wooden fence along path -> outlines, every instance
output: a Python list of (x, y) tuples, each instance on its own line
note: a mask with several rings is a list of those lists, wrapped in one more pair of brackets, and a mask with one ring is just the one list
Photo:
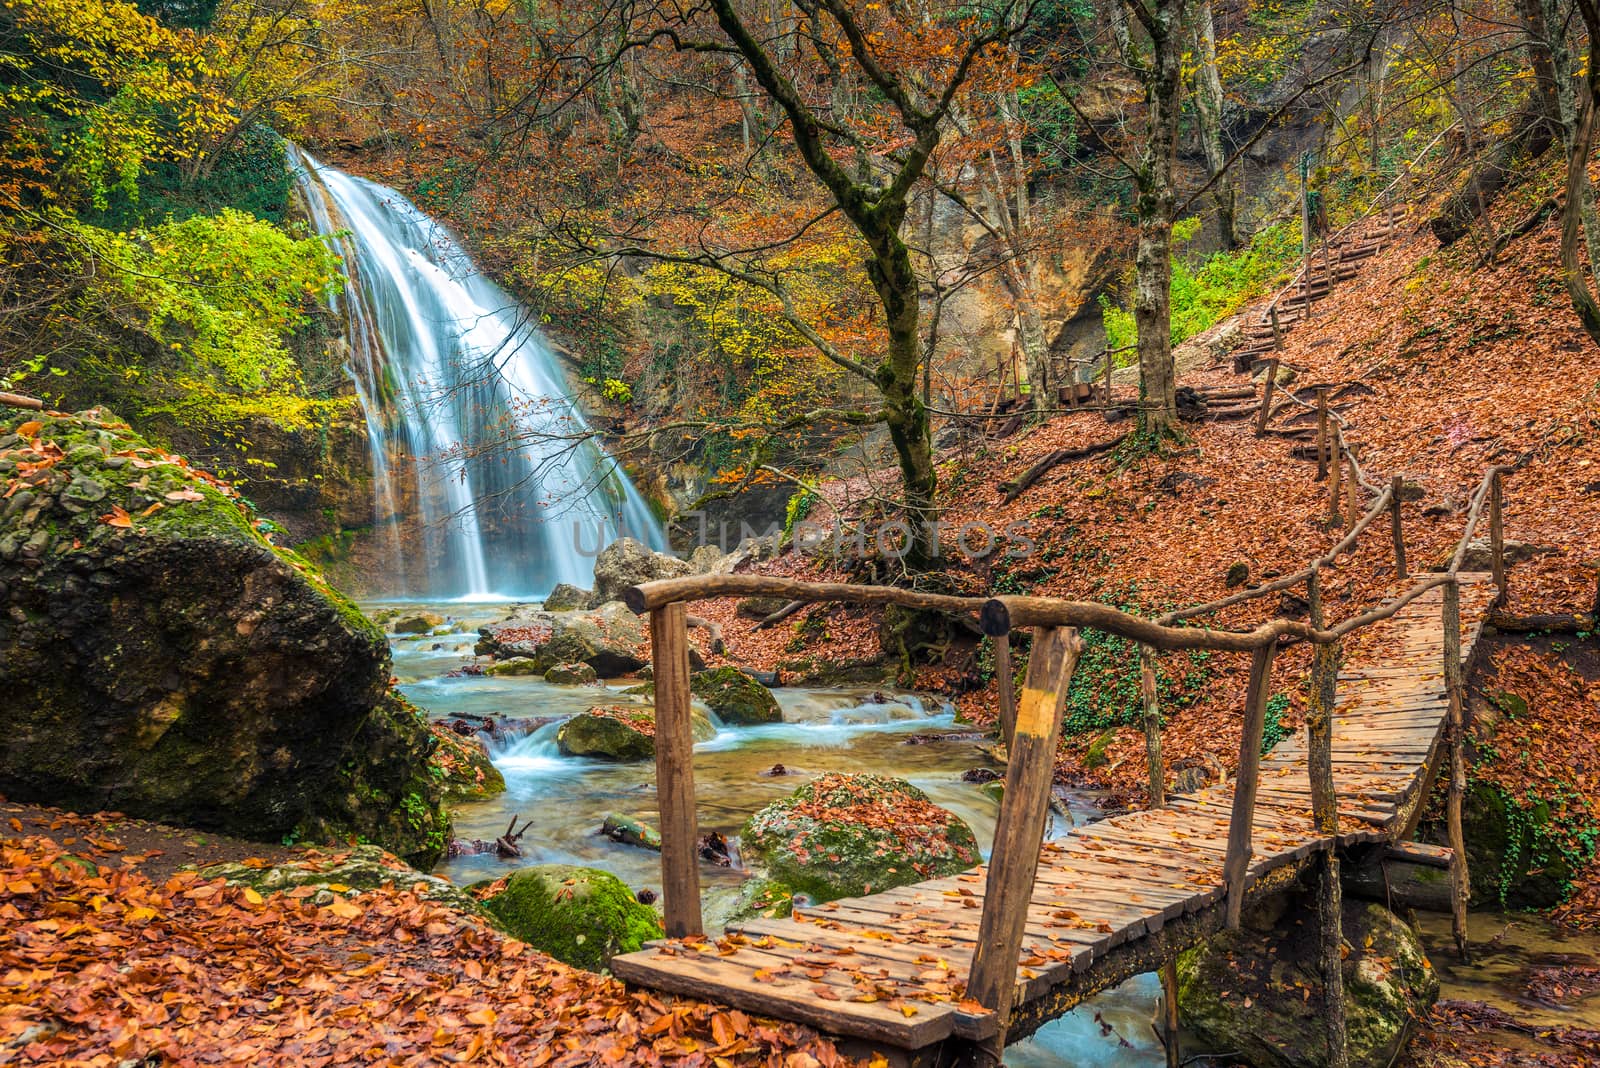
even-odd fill
[[(1029, 597), (963, 598), (892, 587), (803, 582), (759, 575), (700, 575), (651, 582), (625, 591), (630, 608), (650, 616), (656, 696), (657, 788), (662, 838), (663, 903), (668, 940), (611, 960), (612, 971), (626, 981), (804, 1023), (911, 1060), (998, 1064), (1005, 1042), (1133, 974), (1160, 969), (1165, 992), (1167, 1064), (1178, 1065), (1175, 956), (1225, 925), (1237, 928), (1246, 903), (1288, 888), (1309, 870), (1316, 876), (1330, 1064), (1344, 1064), (1340, 854), (1368, 843), (1396, 850), (1412, 834), (1425, 792), (1447, 764), (1449, 850), (1406, 847), (1449, 869), (1457, 949), (1466, 956), (1467, 873), (1459, 819), (1465, 786), (1463, 710), (1465, 669), (1489, 610), (1505, 592), (1501, 467), (1490, 468), (1474, 495), (1456, 551), (1440, 572), (1409, 576), (1402, 518), (1403, 481), (1370, 482), (1319, 392), (1316, 459), (1329, 488), (1328, 526), (1347, 533), (1301, 572), (1151, 621), (1099, 603)], [(1008, 773), (989, 865), (959, 875), (798, 910), (791, 919), (737, 922), (719, 939), (707, 939), (701, 921), (689, 682), (687, 602), (752, 594), (812, 602), (894, 603), (917, 609), (972, 614), (994, 642)], [(1041, 846), (1067, 691), (1082, 647), (1081, 626), (1118, 634), (1140, 646), (1151, 808), (1086, 825)], [(1167, 799), (1153, 653), (1184, 648), (1251, 654), (1235, 781)], [(1398, 585), (1391, 600), (1335, 624), (1324, 619), (1320, 576), (1386, 515)], [(1262, 756), (1262, 743), (1276, 651), (1294, 641), (1313, 644), (1306, 728)], [(1241, 632), (1183, 623), (1304, 585), (1310, 619), (1278, 618)], [(1024, 688), (1013, 693), (1010, 634), (1019, 627), (1035, 631)], [(1464, 571), (1471, 539), (1487, 511), (1491, 573)], [(1369, 653), (1341, 667), (1342, 640), (1360, 629)], [(1361, 495), (1376, 496), (1361, 515)]]

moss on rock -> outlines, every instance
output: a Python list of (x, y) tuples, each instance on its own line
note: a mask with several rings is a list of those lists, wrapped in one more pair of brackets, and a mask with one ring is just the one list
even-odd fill
[(531, 676), (542, 675), (545, 669), (538, 660), (527, 657), (512, 657), (489, 665), (483, 670), (486, 675), (498, 677), (503, 676)]
[[(224, 878), (230, 885), (247, 886), (264, 894), (308, 886), (331, 895), (347, 895), (377, 889), (387, 885), (414, 890), (421, 899), (439, 902), (465, 914), (488, 916), (487, 910), (473, 897), (449, 881), (417, 871), (378, 846), (359, 845), (346, 852), (311, 856), (268, 867), (239, 863), (224, 863), (202, 868), (200, 874), (207, 879)], [(315, 903), (320, 893), (311, 897)]]
[(778, 703), (768, 688), (736, 667), (723, 666), (695, 674), (691, 682), (691, 692), (702, 699), (713, 712), (726, 723), (733, 725), (750, 725), (782, 722), (782, 715)]
[[(1213, 1048), (1232, 1051), (1249, 1064), (1271, 1068), (1322, 1068), (1328, 1063), (1319, 957), (1319, 930), (1315, 903), (1308, 894), (1278, 899), (1248, 915), (1240, 932), (1222, 932), (1178, 958), (1179, 1002), (1184, 1024)], [(1387, 1068), (1404, 1042), (1413, 1018), (1426, 1011), (1438, 996), (1439, 983), (1415, 932), (1395, 915), (1376, 903), (1345, 901), (1343, 911), (1343, 936), (1349, 950), (1343, 964), (1350, 1068)]]
[(434, 744), (423, 723), (388, 702), (389, 652), (383, 633), (300, 556), (271, 544), (231, 488), (147, 443), (108, 413), (25, 414), (0, 423), (0, 494), (0, 628), (0, 691), (6, 694), (9, 721), (0, 749), (0, 792), (80, 809), (116, 808), (134, 815), (265, 839), (312, 833), (366, 836), (421, 864), (431, 864), (443, 850), (447, 822), (426, 763)]
[(958, 873), (979, 863), (979, 850), (973, 831), (956, 815), (930, 802), (923, 792), (904, 780), (872, 775), (827, 774), (799, 788), (791, 797), (770, 804), (753, 815), (742, 830), (741, 847), (745, 857), (764, 866), (769, 878), (821, 902), (883, 890), (917, 881)]
[(639, 903), (623, 882), (607, 872), (562, 864), (521, 869), (509, 877), (503, 891), (485, 900), (485, 907), (511, 935), (572, 966), (598, 972), (605, 969), (614, 955), (637, 951), (645, 942), (665, 936), (656, 910)]
[(430, 723), (429, 727), (438, 745), (429, 761), (433, 776), (441, 781), (446, 801), (482, 800), (505, 792), (506, 784), (502, 775), (491, 761), (487, 748), (481, 739), (460, 735), (438, 723)]
[[(649, 709), (620, 706), (601, 706), (568, 719), (557, 731), (557, 744), (562, 754), (621, 762), (643, 761), (653, 758), (655, 753), (655, 714)], [(696, 712), (691, 717), (692, 734), (695, 741), (707, 740), (715, 735), (715, 728), (703, 714)]]

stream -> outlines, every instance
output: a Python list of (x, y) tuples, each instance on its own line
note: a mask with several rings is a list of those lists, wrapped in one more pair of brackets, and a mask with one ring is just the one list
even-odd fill
[[(633, 888), (659, 887), (659, 854), (611, 841), (597, 832), (606, 814), (616, 812), (656, 824), (652, 763), (614, 764), (560, 755), (554, 739), (560, 720), (599, 704), (631, 701), (621, 691), (637, 680), (615, 680), (604, 686), (554, 686), (537, 677), (447, 676), (473, 661), (477, 626), (504, 617), (508, 604), (389, 601), (364, 605), (370, 611), (430, 612), (447, 617), (451, 633), (391, 637), (395, 675), (402, 693), (438, 719), (473, 713), (505, 721), (550, 720), (524, 736), (490, 750), (507, 783), (507, 792), (486, 801), (452, 805), (457, 838), (493, 840), (514, 816), (528, 822), (521, 862), (482, 854), (446, 859), (437, 872), (460, 884), (498, 877), (521, 865), (572, 863), (609, 870)], [(778, 687), (773, 691), (785, 716), (783, 724), (728, 728), (695, 747), (695, 776), (700, 826), (733, 837), (749, 815), (821, 771), (876, 772), (907, 779), (971, 825), (987, 857), (994, 832), (998, 805), (960, 775), (969, 768), (993, 766), (973, 741), (964, 738), (951, 710), (932, 699), (907, 693)], [(1600, 1027), (1600, 1006), (1536, 1007), (1523, 994), (1529, 970), (1572, 963), (1600, 964), (1600, 936), (1564, 936), (1539, 920), (1478, 913), (1473, 916), (1475, 941), (1492, 938), (1476, 969), (1452, 966), (1448, 917), (1423, 916), (1422, 934), (1441, 976), (1444, 998), (1483, 1001), (1541, 1022)], [(1004, 1062), (1012, 1068), (1160, 1068), (1164, 1055), (1151, 1029), (1160, 990), (1155, 974), (1137, 975), (1007, 1048)], [(733, 905), (744, 871), (701, 865), (703, 901), (708, 926), (717, 926)], [(1064, 795), (1070, 816), (1052, 815), (1052, 835), (1095, 813), (1092, 795)], [(790, 774), (770, 774), (780, 763)]]

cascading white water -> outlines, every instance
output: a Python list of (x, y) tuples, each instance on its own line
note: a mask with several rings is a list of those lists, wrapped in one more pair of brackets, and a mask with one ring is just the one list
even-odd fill
[[(347, 322), (351, 373), (364, 412), (372, 456), (375, 516), (388, 529), (396, 579), (385, 592), (439, 599), (543, 596), (559, 581), (588, 586), (596, 551), (623, 533), (659, 550), (667, 545), (661, 526), (628, 478), (594, 441), (567, 389), (555, 357), (516, 301), (480, 273), (452, 234), (395, 191), (290, 151), (297, 183), (318, 233), (339, 240), (347, 286), (336, 308)], [(411, 560), (398, 534), (399, 476), (413, 479), (424, 533), (423, 561)], [(407, 574), (426, 576), (422, 588), (404, 585)]]

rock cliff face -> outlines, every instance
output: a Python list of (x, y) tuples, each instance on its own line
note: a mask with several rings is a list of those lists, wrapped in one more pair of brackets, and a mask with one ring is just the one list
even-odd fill
[(368, 836), (422, 867), (438, 859), (449, 829), (426, 761), (435, 743), (413, 709), (387, 696), (389, 656), (382, 633), (302, 559), (270, 544), (229, 488), (150, 445), (106, 412), (92, 411), (73, 416), (0, 414), (0, 697), (8, 726), (0, 740), (0, 792), (90, 810), (106, 808), (259, 838)]

